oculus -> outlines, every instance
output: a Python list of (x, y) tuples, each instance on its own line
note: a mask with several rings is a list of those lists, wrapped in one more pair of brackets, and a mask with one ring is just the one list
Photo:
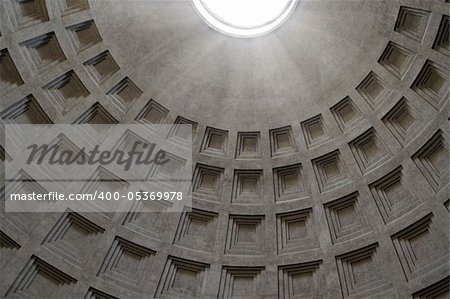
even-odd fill
[(227, 35), (238, 37), (254, 37), (261, 36), (279, 27), (290, 15), (296, 6), (298, 0), (192, 0), (194, 6), (202, 18), (213, 28)]

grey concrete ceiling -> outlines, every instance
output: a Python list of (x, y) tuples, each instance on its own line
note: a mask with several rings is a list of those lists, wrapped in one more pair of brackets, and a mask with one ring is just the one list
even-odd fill
[(120, 64), (128, 68), (134, 81), (156, 100), (183, 115), (222, 128), (260, 129), (261, 125), (270, 127), (279, 126), (297, 120), (303, 120), (321, 112), (346, 96), (350, 90), (354, 89), (376, 63), (388, 40), (387, 35), (393, 29), (397, 15), (396, 1), (301, 1), (285, 24), (273, 32), (259, 38), (247, 39), (228, 37), (211, 28), (200, 18), (190, 1), (119, 1), (99, 0), (91, 1), (96, 23), (103, 38)]

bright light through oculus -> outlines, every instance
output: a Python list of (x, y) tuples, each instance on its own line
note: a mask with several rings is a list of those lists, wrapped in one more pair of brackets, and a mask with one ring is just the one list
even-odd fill
[(296, 6), (297, 0), (192, 0), (194, 5), (199, 13), (210, 26), (226, 34), (239, 37), (251, 37), (260, 36), (271, 31), (279, 26), (285, 21)]

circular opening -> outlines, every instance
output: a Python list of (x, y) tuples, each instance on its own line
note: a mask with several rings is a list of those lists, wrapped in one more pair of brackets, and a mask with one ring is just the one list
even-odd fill
[(283, 23), (288, 17), (295, 7), (297, 0), (192, 0), (194, 5), (199, 13), (210, 26), (225, 34), (238, 37), (254, 37), (263, 35), (273, 30)]

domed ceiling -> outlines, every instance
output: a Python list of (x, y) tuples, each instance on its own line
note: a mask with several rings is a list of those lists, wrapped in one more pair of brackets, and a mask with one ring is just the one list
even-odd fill
[[(100, 213), (5, 213), (3, 200), (0, 221), (0, 265), (6, 275), (0, 280), (0, 295), (9, 298), (376, 298), (449, 298), (449, 163), (448, 159), (449, 79), (449, 2), (445, 0), (365, 0), (299, 1), (282, 25), (259, 37), (241, 38), (223, 34), (206, 23), (191, 1), (117, 0), (9, 0), (0, 2), (0, 117), (3, 122), (17, 124), (117, 124), (191, 124), (193, 129), (192, 211), (177, 213), (142, 213), (143, 203), (129, 211), (105, 216)], [(0, 153), (2, 164), (10, 158), (2, 145)]]

